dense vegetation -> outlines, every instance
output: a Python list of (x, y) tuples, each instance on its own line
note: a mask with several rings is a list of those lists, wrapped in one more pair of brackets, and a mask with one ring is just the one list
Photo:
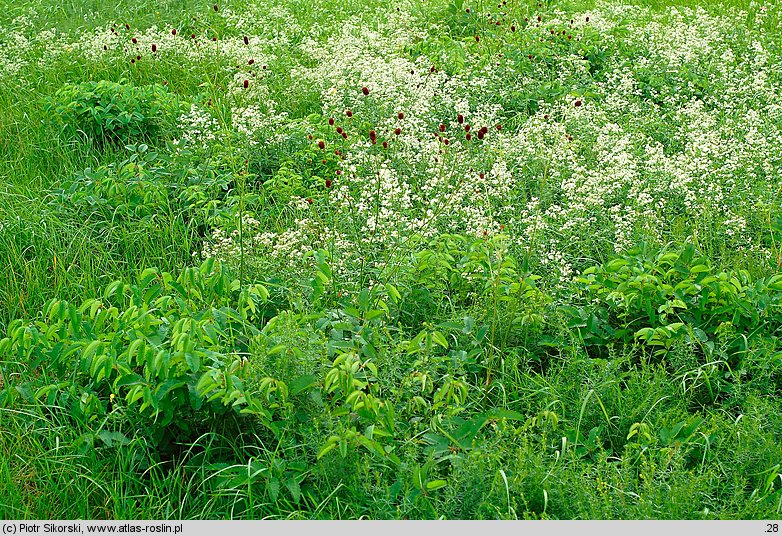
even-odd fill
[(232, 0), (213, 5), (188, 0), (115, 2), (32, 0), (5, 4), (0, 15), (0, 509), (3, 518), (695, 518), (778, 518), (782, 512), (782, 53), (780, 6), (747, 0), (629, 2), (576, 0), (426, 1)]

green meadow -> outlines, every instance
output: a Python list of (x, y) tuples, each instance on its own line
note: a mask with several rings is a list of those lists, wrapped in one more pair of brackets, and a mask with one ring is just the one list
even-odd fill
[(750, 0), (355, 0), (97, 1), (0, 1), (0, 518), (26, 519), (779, 519), (782, 512), (782, 37), (782, 5)]

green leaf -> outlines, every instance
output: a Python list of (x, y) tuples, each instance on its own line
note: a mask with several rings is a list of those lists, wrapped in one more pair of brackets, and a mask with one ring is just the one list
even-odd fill
[(433, 480), (426, 483), (426, 488), (428, 491), (432, 491), (443, 488), (447, 485), (447, 481), (445, 480), (440, 479), (436, 480)]
[(294, 396), (312, 387), (318, 383), (316, 376), (312, 375), (305, 375), (297, 378), (290, 383), (290, 394)]

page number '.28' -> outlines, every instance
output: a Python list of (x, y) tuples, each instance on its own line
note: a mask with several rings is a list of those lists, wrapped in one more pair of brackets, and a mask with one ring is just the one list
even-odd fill
[(779, 525), (775, 523), (773, 524), (770, 523), (766, 525), (766, 529), (765, 532), (768, 533), (778, 533), (779, 531)]

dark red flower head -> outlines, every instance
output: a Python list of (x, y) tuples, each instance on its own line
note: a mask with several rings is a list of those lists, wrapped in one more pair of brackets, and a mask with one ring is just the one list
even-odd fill
[(512, 32), (515, 32), (516, 30), (516, 26), (514, 25), (513, 24), (510, 28)]
[(457, 117), (457, 121), (459, 124), (463, 124), (464, 122), (464, 117), (462, 114), (458, 114)]
[(332, 180), (330, 179), (326, 179), (325, 183), (325, 187), (327, 188), (331, 188), (332, 186)]
[(405, 117), (403, 112), (399, 112), (397, 115), (397, 116), (399, 120), (403, 120), (404, 118)]
[(244, 44), (247, 45), (249, 44), (249, 40), (247, 36), (245, 35), (243, 38)]
[(446, 128), (446, 125), (444, 124), (440, 124), (439, 127), (439, 131), (441, 132), (445, 132)]
[(401, 128), (397, 127), (394, 131), (395, 135), (397, 135), (397, 136), (401, 134)]
[(582, 106), (582, 101), (579, 99), (574, 102), (574, 106), (578, 107)]
[(314, 202), (312, 198), (308, 198), (307, 201), (308, 204), (310, 205), (314, 204), (312, 203)]
[(345, 113), (348, 118), (352, 117), (353, 115), (352, 111), (349, 108)]
[(338, 126), (336, 129), (336, 130), (338, 134), (342, 134), (343, 132), (343, 130), (341, 126)]
[(243, 86), (246, 90), (249, 86), (249, 80), (245, 79), (243, 82)]
[(333, 126), (335, 122), (334, 118), (332, 117), (331, 116), (328, 120), (328, 124), (331, 126)]
[(248, 62), (249, 66), (250, 65), (254, 64), (255, 60), (253, 59), (249, 59)]
[(464, 128), (465, 132), (469, 132), (471, 128), (471, 125), (467, 124), (465, 126), (464, 124)]
[(383, 148), (386, 149), (388, 148), (388, 144), (387, 141), (383, 141), (382, 144)]
[(377, 136), (376, 131), (374, 130), (370, 130), (369, 132), (369, 136), (370, 138), (373, 142), (376, 140)]
[(133, 37), (131, 40), (133, 44), (137, 44), (138, 42), (137, 38)]
[(103, 45), (104, 52), (106, 49), (107, 51), (107, 45)]
[(213, 8), (216, 13), (219, 9), (218, 5), (216, 4), (215, 5), (214, 3)]
[(153, 43), (151, 46), (151, 49), (154, 54), (157, 50), (157, 45)]
[(467, 131), (465, 138), (466, 136), (466, 140), (469, 141), (472, 139), (472, 134), (468, 132)]
[(366, 86), (362, 88), (362, 92), (365, 96), (369, 94), (369, 90)]
[(171, 34), (174, 35), (178, 34), (177, 33), (177, 31), (175, 28), (171, 30)]
[(323, 140), (319, 140), (318, 142), (318, 146), (321, 150), (324, 149), (325, 149), (325, 142)]

